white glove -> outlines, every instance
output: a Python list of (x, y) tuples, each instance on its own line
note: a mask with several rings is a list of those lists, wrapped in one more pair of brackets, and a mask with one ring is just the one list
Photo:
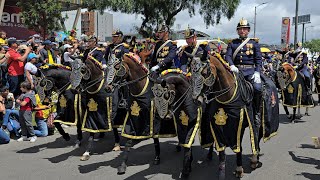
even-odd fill
[(158, 66), (160, 65), (157, 65), (151, 68), (152, 73), (153, 72), (157, 71), (160, 67)]
[(234, 65), (231, 65), (230, 68), (231, 71), (237, 73), (239, 73), (239, 69)]
[(259, 84), (260, 82), (261, 84), (260, 72), (255, 71), (251, 79), (253, 79), (255, 83)]
[(107, 67), (106, 63), (105, 65), (104, 63), (102, 66), (102, 69), (106, 69)]

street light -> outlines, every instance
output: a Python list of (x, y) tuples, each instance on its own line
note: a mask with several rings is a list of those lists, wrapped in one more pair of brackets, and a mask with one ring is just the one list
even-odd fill
[(307, 26), (309, 27), (305, 27), (305, 31), (304, 30), (305, 34), (304, 33), (305, 39), (304, 37), (305, 41), (304, 39), (305, 43), (307, 40), (307, 31), (306, 30), (309, 28), (313, 28), (315, 26)]
[(256, 36), (256, 15), (257, 15), (256, 11), (257, 7), (261, 6), (262, 5), (266, 4), (269, 2), (265, 2), (260, 4), (256, 6), (255, 5), (255, 10), (254, 23), (254, 39)]

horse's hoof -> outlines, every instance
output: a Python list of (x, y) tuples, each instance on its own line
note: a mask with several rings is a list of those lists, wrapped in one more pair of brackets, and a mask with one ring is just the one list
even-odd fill
[(315, 149), (320, 149), (320, 138), (316, 137), (312, 137), (315, 147)]
[(181, 152), (181, 146), (177, 145), (176, 147), (176, 151), (179, 152)]
[(113, 149), (111, 150), (114, 151), (120, 151), (121, 149), (120, 144), (116, 143)]
[(75, 143), (74, 148), (79, 148), (81, 145), (81, 143), (78, 139)]
[(220, 163), (219, 168), (219, 180), (225, 180), (225, 163)]
[(251, 167), (254, 171), (257, 167), (258, 165), (259, 160), (258, 162), (258, 156), (257, 155), (253, 155), (251, 161)]
[(290, 121), (292, 122), (290, 123), (295, 124), (295, 120), (294, 119)]
[(160, 157), (158, 156), (156, 156), (153, 163), (155, 165), (159, 165), (160, 163)]
[(235, 174), (236, 178), (242, 178), (244, 175), (243, 168), (240, 166), (239, 168), (238, 166), (234, 172), (234, 176)]
[(118, 170), (117, 174), (120, 175), (121, 175), (125, 174), (127, 166), (125, 163), (123, 163), (116, 169)]
[(90, 155), (81, 155), (83, 156), (79, 159), (82, 161), (86, 161), (90, 159)]
[(310, 116), (310, 114), (309, 113), (305, 113), (305, 116)]
[(63, 136), (63, 137), (65, 140), (66, 141), (70, 141), (71, 138), (69, 134), (67, 133), (66, 132)]
[(287, 119), (291, 120), (292, 119), (292, 115), (287, 115)]

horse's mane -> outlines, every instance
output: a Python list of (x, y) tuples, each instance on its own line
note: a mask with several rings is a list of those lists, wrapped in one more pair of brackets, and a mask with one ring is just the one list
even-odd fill
[(58, 69), (58, 68), (66, 70), (71, 71), (71, 68), (69, 66), (65, 66), (60, 64), (46, 64), (44, 65), (39, 67), (39, 69), (43, 70)]
[[(230, 66), (228, 62), (224, 60), (220, 54), (216, 52), (215, 53), (213, 56), (214, 57), (216, 57), (221, 63), (225, 68), (227, 70), (231, 73), (232, 73), (230, 69)], [(212, 64), (214, 63), (210, 61), (210, 66), (215, 66)]]
[(103, 64), (94, 58), (90, 56), (88, 56), (87, 60), (91, 60), (90, 61), (94, 63), (92, 64), (95, 64), (99, 69), (103, 70), (102, 65)]
[(282, 67), (286, 69), (287, 70), (289, 69), (287, 68), (294, 69), (293, 65), (287, 62), (284, 62), (282, 65)]
[(133, 53), (127, 53), (124, 55), (133, 61), (133, 62), (140, 66), (143, 70), (143, 72), (144, 70), (147, 74), (149, 71), (142, 63), (139, 56)]

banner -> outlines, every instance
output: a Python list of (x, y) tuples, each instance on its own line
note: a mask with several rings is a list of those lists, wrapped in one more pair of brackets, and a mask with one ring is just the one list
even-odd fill
[(19, 7), (15, 6), (11, 6), (5, 5), (4, 8), (1, 20), (0, 29), (1, 30), (6, 32), (8, 38), (10, 37), (14, 37), (18, 39), (19, 40), (26, 40), (32, 35), (36, 33), (26, 28), (21, 18), (21, 13), (20, 15), (21, 10)]
[(281, 36), (281, 46), (284, 48), (288, 47), (290, 40), (290, 17), (283, 17), (282, 20)]

